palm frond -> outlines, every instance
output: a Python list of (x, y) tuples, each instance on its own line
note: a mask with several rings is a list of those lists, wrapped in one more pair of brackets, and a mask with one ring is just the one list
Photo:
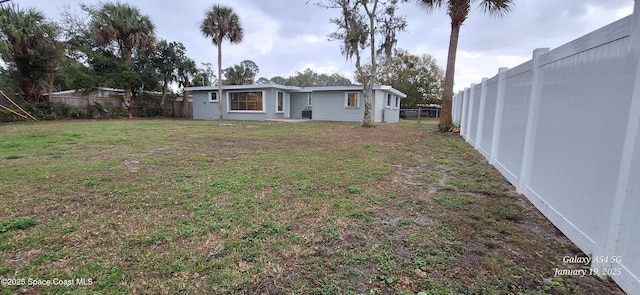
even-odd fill
[(481, 0), (479, 6), (482, 8), (483, 12), (489, 15), (499, 17), (503, 16), (509, 12), (510, 12), (514, 4), (514, 0)]
[(417, 0), (418, 5), (425, 9), (427, 12), (431, 12), (435, 10), (439, 9), (445, 5), (445, 4), (449, 4), (447, 0)]
[(210, 37), (214, 45), (217, 45), (226, 39), (231, 43), (238, 43), (242, 41), (244, 33), (239, 17), (233, 10), (233, 8), (217, 4), (211, 7), (205, 14), (205, 18), (200, 26), (201, 31), (205, 36)]

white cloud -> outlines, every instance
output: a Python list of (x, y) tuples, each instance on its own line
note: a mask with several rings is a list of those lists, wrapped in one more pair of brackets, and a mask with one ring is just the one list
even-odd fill
[(245, 34), (243, 44), (246, 44), (248, 48), (241, 48), (245, 51), (244, 53), (256, 52), (262, 55), (265, 55), (271, 53), (278, 37), (277, 34), (280, 28), (279, 23), (261, 11), (248, 9), (243, 11), (241, 17), (244, 21), (244, 30)]
[(488, 54), (481, 52), (472, 52), (463, 50), (459, 50), (457, 54), (455, 82), (454, 91), (462, 90), (466, 87), (470, 87), (471, 83), (480, 83), (483, 77), (490, 78), (498, 74), (498, 69), (501, 67), (505, 67), (512, 68), (529, 60), (531, 56), (504, 55), (498, 54), (499, 55)]
[(326, 41), (321, 38), (315, 35), (312, 35), (306, 34), (302, 36), (302, 40), (303, 40), (308, 43), (314, 44), (319, 43), (324, 41)]

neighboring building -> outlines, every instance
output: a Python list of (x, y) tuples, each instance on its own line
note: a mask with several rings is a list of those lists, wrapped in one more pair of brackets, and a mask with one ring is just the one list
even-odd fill
[[(274, 84), (258, 84), (254, 85), (223, 85), (222, 101), (217, 98), (217, 86), (187, 87), (185, 91), (190, 91), (193, 97), (193, 118), (203, 120), (217, 120), (219, 109), (218, 103), (223, 103), (223, 119), (236, 120), (257, 120), (262, 121), (272, 119), (300, 119), (305, 118), (324, 121), (361, 121), (364, 114), (364, 95), (362, 86), (335, 86), (313, 87), (299, 87)], [(377, 123), (384, 122), (393, 123), (399, 121), (400, 99), (405, 98), (405, 94), (389, 86), (375, 86), (374, 91), (374, 96), (372, 100), (372, 113), (373, 121)]]

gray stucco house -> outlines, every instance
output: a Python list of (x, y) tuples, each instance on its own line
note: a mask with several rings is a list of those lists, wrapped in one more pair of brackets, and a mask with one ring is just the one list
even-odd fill
[[(272, 119), (298, 119), (307, 118), (312, 120), (331, 121), (361, 121), (364, 114), (364, 95), (362, 86), (341, 86), (303, 87), (287, 86), (276, 84), (257, 84), (253, 85), (223, 85), (223, 93), (221, 101), (217, 96), (217, 86), (188, 87), (184, 89), (191, 92), (193, 99), (193, 118), (203, 120), (218, 120), (219, 103), (223, 103), (224, 119), (235, 120), (257, 120), (262, 121)], [(399, 121), (400, 99), (405, 98), (405, 94), (389, 86), (375, 86), (372, 104), (373, 121), (377, 123), (384, 122), (393, 123)]]

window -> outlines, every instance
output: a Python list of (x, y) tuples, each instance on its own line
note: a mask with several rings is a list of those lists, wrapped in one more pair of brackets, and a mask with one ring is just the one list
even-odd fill
[(279, 113), (283, 113), (284, 111), (284, 93), (279, 91), (277, 93), (276, 108), (276, 112)]
[(349, 108), (359, 108), (359, 93), (355, 92), (349, 92), (347, 93), (346, 94), (346, 107)]
[(308, 98), (308, 107), (312, 107), (313, 105), (313, 97), (312, 93), (309, 93)]
[(394, 102), (395, 107), (393, 108), (398, 109), (399, 107), (399, 102), (400, 100), (398, 96), (393, 97), (395, 98), (395, 104)]
[(386, 106), (388, 107), (392, 107), (391, 106), (392, 95), (391, 94), (387, 94)]
[(229, 110), (232, 112), (264, 112), (264, 108), (263, 91), (258, 91), (254, 92), (228, 92), (229, 106)]
[(218, 95), (217, 91), (215, 92), (208, 92), (208, 101), (211, 102), (218, 102), (218, 98), (217, 93)]

